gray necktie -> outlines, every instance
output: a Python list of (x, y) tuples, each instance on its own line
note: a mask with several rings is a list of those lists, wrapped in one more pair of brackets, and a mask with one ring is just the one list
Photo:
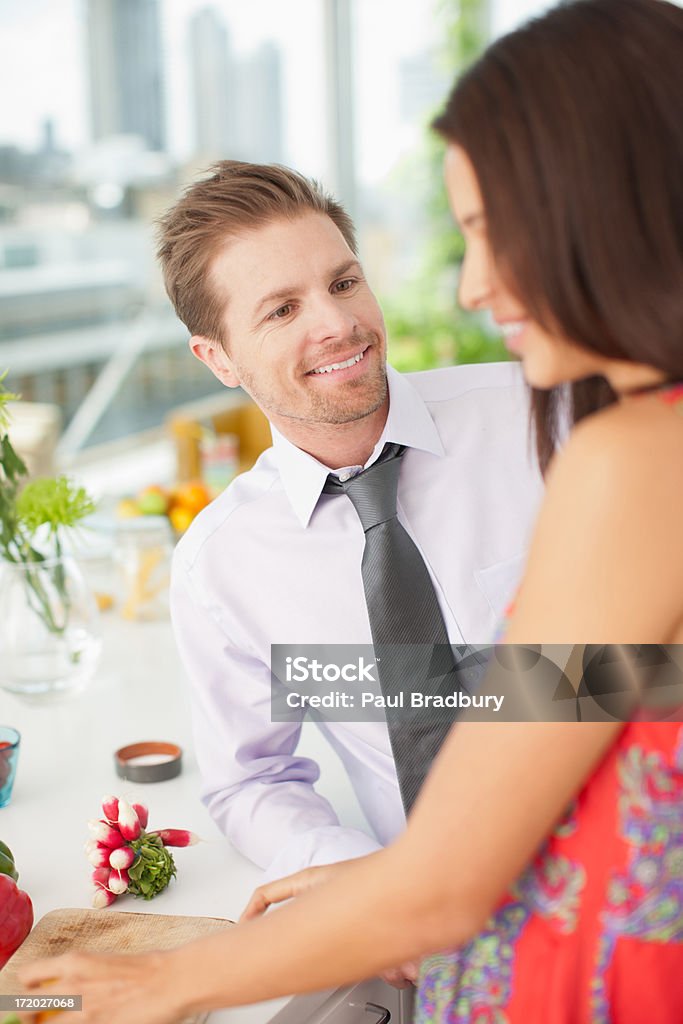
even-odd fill
[[(458, 688), (453, 654), (432, 582), (419, 550), (397, 518), (397, 492), (401, 461), (405, 448), (387, 444), (378, 461), (344, 484), (331, 474), (324, 488), (326, 493), (345, 493), (353, 504), (365, 532), (365, 544), (361, 569), (380, 685), (385, 699), (403, 691), (407, 698), (411, 690), (430, 693), (451, 693)], [(387, 723), (404, 807), (408, 813), (456, 713), (447, 709), (431, 712), (392, 709), (387, 707)]]

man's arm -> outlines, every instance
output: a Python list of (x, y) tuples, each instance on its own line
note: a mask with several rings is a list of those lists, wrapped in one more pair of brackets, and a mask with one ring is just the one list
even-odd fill
[(297, 723), (272, 723), (271, 718), (271, 686), (269, 666), (236, 647), (195, 592), (180, 559), (174, 561), (171, 591), (171, 609), (176, 642), (190, 681), (196, 754), (202, 777), (202, 800), (216, 823), (239, 851), (265, 869), (267, 878), (276, 878), (305, 867), (363, 855), (378, 849), (378, 842), (359, 830), (342, 827), (330, 803), (314, 790), (320, 773), (315, 761), (295, 755), (302, 727)]

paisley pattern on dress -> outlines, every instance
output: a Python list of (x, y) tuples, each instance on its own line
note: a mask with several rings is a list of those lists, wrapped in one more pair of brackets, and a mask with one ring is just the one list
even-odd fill
[(638, 746), (631, 746), (619, 760), (618, 769), (620, 788), (618, 804), (620, 834), (630, 847), (628, 868), (622, 872), (614, 872), (609, 881), (605, 908), (602, 915), (603, 930), (599, 943), (596, 972), (592, 983), (591, 1000), (595, 1024), (606, 1024), (611, 1019), (607, 975), (620, 936), (634, 937), (646, 942), (683, 942), (683, 729), (680, 728), (674, 758), (669, 763), (660, 751), (647, 751)]
[(537, 914), (554, 925), (560, 933), (569, 933), (576, 927), (585, 873), (582, 865), (574, 863), (562, 855), (553, 855), (545, 848), (510, 890), (512, 900), (500, 908), (491, 918), (486, 928), (473, 941), (458, 951), (429, 958), (423, 965), (416, 1009), (415, 1024), (438, 1021), (450, 1024), (507, 1024), (506, 1006), (512, 991), (515, 944), (532, 915)]
[(475, 940), (459, 951), (431, 957), (423, 963), (414, 1024), (426, 1024), (436, 1021), (452, 1024), (508, 1024), (504, 1009), (509, 998), (515, 943), (530, 915), (530, 910), (519, 904), (509, 904), (492, 916), (488, 926)]

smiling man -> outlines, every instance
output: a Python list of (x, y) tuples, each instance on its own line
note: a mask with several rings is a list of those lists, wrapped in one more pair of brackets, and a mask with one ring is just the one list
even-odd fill
[(340, 452), (354, 455), (354, 461), (365, 462), (381, 431), (388, 409), (385, 332), (382, 314), (353, 251), (337, 224), (324, 212), (303, 209), (295, 218), (281, 217), (251, 230), (238, 239), (228, 237), (210, 265), (209, 282), (215, 296), (225, 295), (225, 311), (220, 337), (194, 336), (191, 343), (194, 352), (227, 387), (243, 386), (277, 428), (294, 444), (326, 463)]
[[(172, 611), (177, 642), (191, 682), (196, 749), (203, 780), (203, 799), (220, 828), (242, 852), (277, 877), (304, 867), (367, 853), (396, 836), (405, 820), (386, 722), (322, 722), (319, 727), (343, 762), (368, 822), (368, 833), (342, 826), (330, 804), (315, 789), (319, 766), (297, 754), (301, 725), (271, 721), (270, 644), (372, 644), (373, 636), (366, 570), (369, 559), (361, 516), (350, 499), (353, 484), (395, 457), (398, 488), (394, 517), (400, 552), (409, 547), (433, 599), (427, 619), (437, 618), (451, 644), (488, 643), (519, 576), (540, 487), (528, 450), (525, 397), (516, 368), (508, 364), (457, 367), (404, 376), (387, 367), (385, 322), (359, 262), (353, 225), (342, 207), (313, 183), (287, 168), (224, 161), (188, 190), (161, 222), (159, 254), (169, 295), (191, 334), (190, 348), (228, 388), (241, 386), (269, 417), (274, 441), (251, 471), (238, 477), (192, 524), (173, 558)], [(412, 619), (412, 581), (388, 578), (397, 566), (388, 563), (385, 585), (397, 614)]]

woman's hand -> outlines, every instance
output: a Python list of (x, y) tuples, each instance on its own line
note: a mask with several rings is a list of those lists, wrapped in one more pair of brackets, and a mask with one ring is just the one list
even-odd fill
[[(252, 895), (240, 918), (240, 923), (261, 916), (271, 906), (296, 897), (322, 883), (337, 878), (344, 872), (345, 862), (315, 867), (310, 867), (293, 874), (258, 887)], [(419, 971), (419, 964), (411, 962), (382, 972), (380, 977), (395, 988), (403, 989), (416, 982)]]
[[(172, 967), (171, 954), (156, 952), (142, 955), (111, 955), (75, 953), (35, 961), (20, 969), (19, 978), (23, 985), (43, 996), (70, 994), (82, 995), (82, 1011), (78, 1013), (78, 1024), (129, 1024), (133, 1021), (143, 1021), (147, 1024), (175, 1024), (186, 1015), (187, 1006), (183, 1001), (183, 983)], [(56, 1019), (68, 1020), (68, 1014), (60, 1015)]]

